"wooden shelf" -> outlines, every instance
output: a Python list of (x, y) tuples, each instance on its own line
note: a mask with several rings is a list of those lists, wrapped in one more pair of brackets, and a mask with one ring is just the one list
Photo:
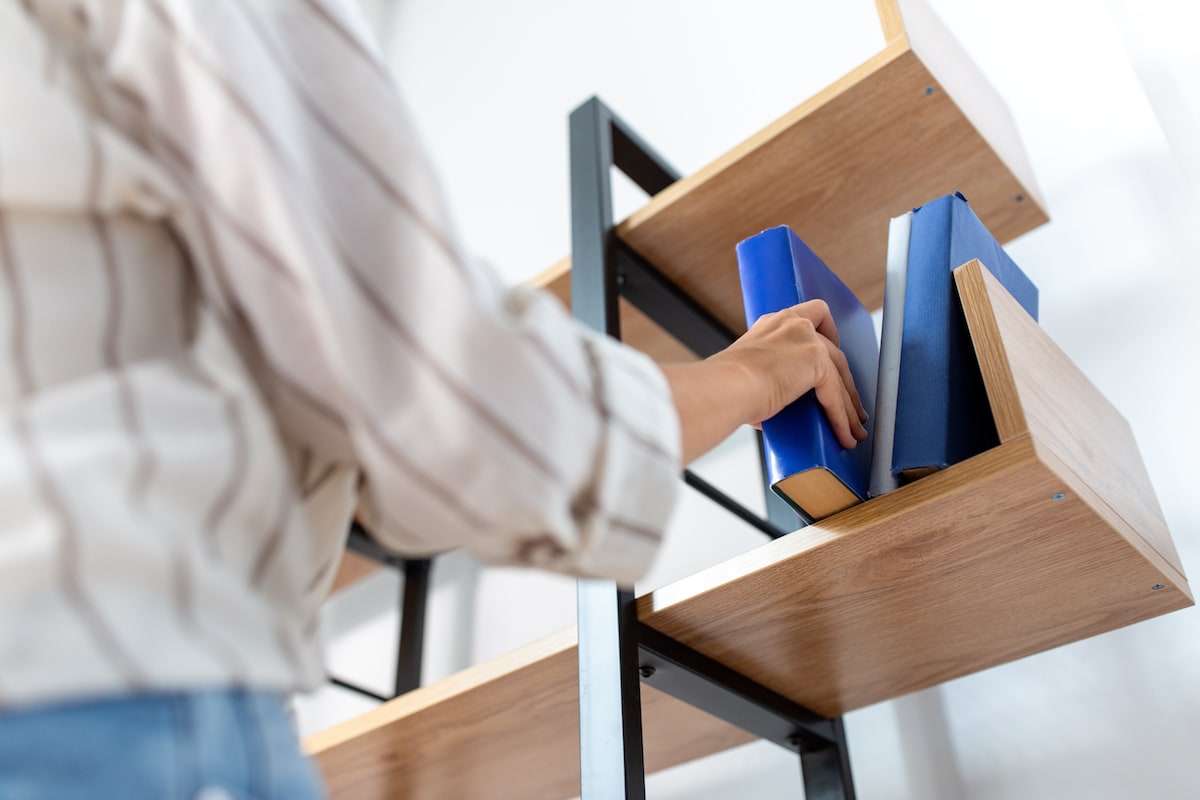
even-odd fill
[[(992, 450), (638, 599), (642, 621), (819, 713), (833, 716), (1194, 604), (1189, 587), (1127, 423), (977, 261), (955, 271), (1001, 442)], [(336, 798), (566, 798), (578, 792), (578, 722), (574, 631), (568, 631), (399, 699), (308, 741)], [(746, 734), (653, 690), (653, 679), (643, 686), (647, 768), (652, 771), (748, 741)]]
[[(309, 738), (304, 747), (315, 755), (332, 797), (348, 800), (560, 800), (579, 794), (578, 672), (575, 630), (571, 629), (407, 694), (349, 722)], [(647, 770), (651, 772), (751, 741), (754, 737), (645, 685), (642, 692)]]
[[(817, 712), (833, 716), (1194, 604), (1192, 595), (1128, 425), (977, 261), (955, 272), (1001, 440), (992, 450), (638, 599), (642, 621)], [(1008, 111), (920, 0), (877, 0), (887, 44), (875, 57), (706, 168), (665, 190), (618, 227), (621, 236), (734, 330), (744, 330), (734, 254), (735, 242), (774, 224), (790, 223), (872, 309), (882, 303), (887, 221), (918, 203), (960, 189), (997, 238), (1005, 242), (1047, 221)], [(568, 798), (579, 792), (577, 646), (571, 629), (399, 698), (307, 740), (335, 799)], [(642, 688), (647, 771), (655, 771), (752, 740), (749, 735), (653, 689), (653, 677)], [(621, 323), (627, 341), (661, 360), (687, 359), (691, 354), (646, 317), (624, 304)], [(535, 281), (569, 301), (570, 263), (564, 260)]]
[(638, 612), (645, 622), (821, 714), (833, 716), (1193, 604), (1192, 596), (1127, 423), (977, 262), (956, 273), (1002, 441), (997, 448), (641, 598)]
[[(841, 79), (698, 172), (665, 189), (617, 227), (621, 237), (736, 332), (745, 330), (734, 250), (737, 241), (776, 225), (789, 224), (842, 277), (869, 309), (882, 306), (888, 219), (937, 197), (959, 189), (1002, 244), (1048, 221), (1008, 108), (921, 0), (877, 0), (887, 43), (883, 50)], [(691, 360), (691, 352), (622, 300), (623, 339), (661, 361)], [(534, 280), (570, 305), (570, 261), (566, 258)]]

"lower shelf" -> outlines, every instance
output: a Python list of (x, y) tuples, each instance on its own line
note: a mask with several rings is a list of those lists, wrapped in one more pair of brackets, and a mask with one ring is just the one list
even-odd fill
[[(580, 786), (576, 636), (572, 628), (391, 701), (358, 718), (307, 739), (305, 748), (316, 756), (332, 798), (363, 800), (465, 800), (472, 797), (490, 800), (561, 800), (578, 794)], [(751, 741), (754, 737), (647, 686), (642, 689), (647, 771), (655, 771)]]
[[(1014, 442), (640, 598), (642, 620), (815, 711), (832, 716), (1193, 604), (1186, 581), (1151, 557), (1039, 458), (1030, 439)], [(407, 695), (306, 741), (324, 773), (332, 798), (430, 800), (477, 798), (567, 798), (579, 792), (576, 638), (571, 629)], [(652, 689), (653, 678), (642, 687), (648, 772), (697, 758), (751, 740), (747, 734)]]

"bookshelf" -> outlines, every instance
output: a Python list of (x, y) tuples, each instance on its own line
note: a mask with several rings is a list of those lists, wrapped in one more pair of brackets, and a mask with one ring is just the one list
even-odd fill
[[(1000, 438), (997, 448), (638, 598), (638, 617), (646, 624), (822, 715), (833, 716), (1188, 606), (1195, 603), (1127, 423), (976, 261), (955, 272)], [(735, 241), (779, 221), (791, 224), (842, 273), (866, 304), (876, 308), (882, 297), (886, 219), (919, 202), (959, 187), (1002, 242), (1047, 221), (1007, 112), (920, 3), (878, 1), (887, 46), (877, 56), (700, 172), (670, 187), (617, 227), (619, 235), (733, 330), (744, 328), (732, 254)], [(306, 740), (336, 798), (565, 798), (579, 793), (577, 639), (572, 628), (408, 694)], [(750, 735), (654, 689), (653, 675), (641, 685), (647, 772), (743, 744)], [(625, 340), (661, 359), (694, 357), (653, 322), (627, 304), (621, 309)], [(538, 280), (565, 300), (569, 298), (570, 262), (560, 262)], [(865, 202), (854, 186), (878, 188)]]
[[(1127, 424), (978, 261), (955, 272), (1002, 442), (992, 450), (639, 598), (639, 620), (823, 715), (834, 716), (1191, 605), (1194, 600)], [(404, 696), (308, 740), (335, 797), (380, 798), (395, 796), (397, 786), (418, 787), (400, 797), (441, 798), (490, 797), (498, 781), (512, 798), (565, 798), (577, 793), (579, 776), (575, 633), (568, 630)], [(655, 690), (652, 676), (642, 686), (647, 771), (660, 769), (750, 741), (748, 734)], [(1092, 435), (1097, 425), (1110, 434), (1101, 440)]]

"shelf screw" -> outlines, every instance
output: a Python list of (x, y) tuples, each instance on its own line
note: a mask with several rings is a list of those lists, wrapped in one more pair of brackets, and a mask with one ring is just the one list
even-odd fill
[(1019, 203), (1024, 201), (1025, 197), (1023, 193), (1019, 193), (1014, 197), (1015, 201)]
[(927, 95), (931, 95), (935, 93), (935, 87), (931, 86), (925, 87), (924, 94)]
[(642, 678), (649, 678), (655, 674), (656, 670), (655, 666), (647, 665), (643, 665), (639, 667), (639, 673)]
[(1154, 591), (1160, 590), (1164, 588), (1164, 585), (1160, 583), (1157, 583), (1152, 586), (1152, 590), (1156, 590)]
[(1052, 495), (1052, 500), (1056, 501), (1060, 501), (1064, 500), (1066, 496), (1065, 493), (1060, 492)]

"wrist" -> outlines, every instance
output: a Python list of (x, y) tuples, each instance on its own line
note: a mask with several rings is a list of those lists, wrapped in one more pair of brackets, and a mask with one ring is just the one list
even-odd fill
[(765, 415), (763, 410), (767, 404), (768, 389), (766, 377), (763, 372), (741, 356), (736, 350), (725, 350), (706, 359), (702, 364), (710, 370), (712, 379), (708, 385), (722, 387), (722, 402), (734, 415), (738, 425), (759, 423)]

